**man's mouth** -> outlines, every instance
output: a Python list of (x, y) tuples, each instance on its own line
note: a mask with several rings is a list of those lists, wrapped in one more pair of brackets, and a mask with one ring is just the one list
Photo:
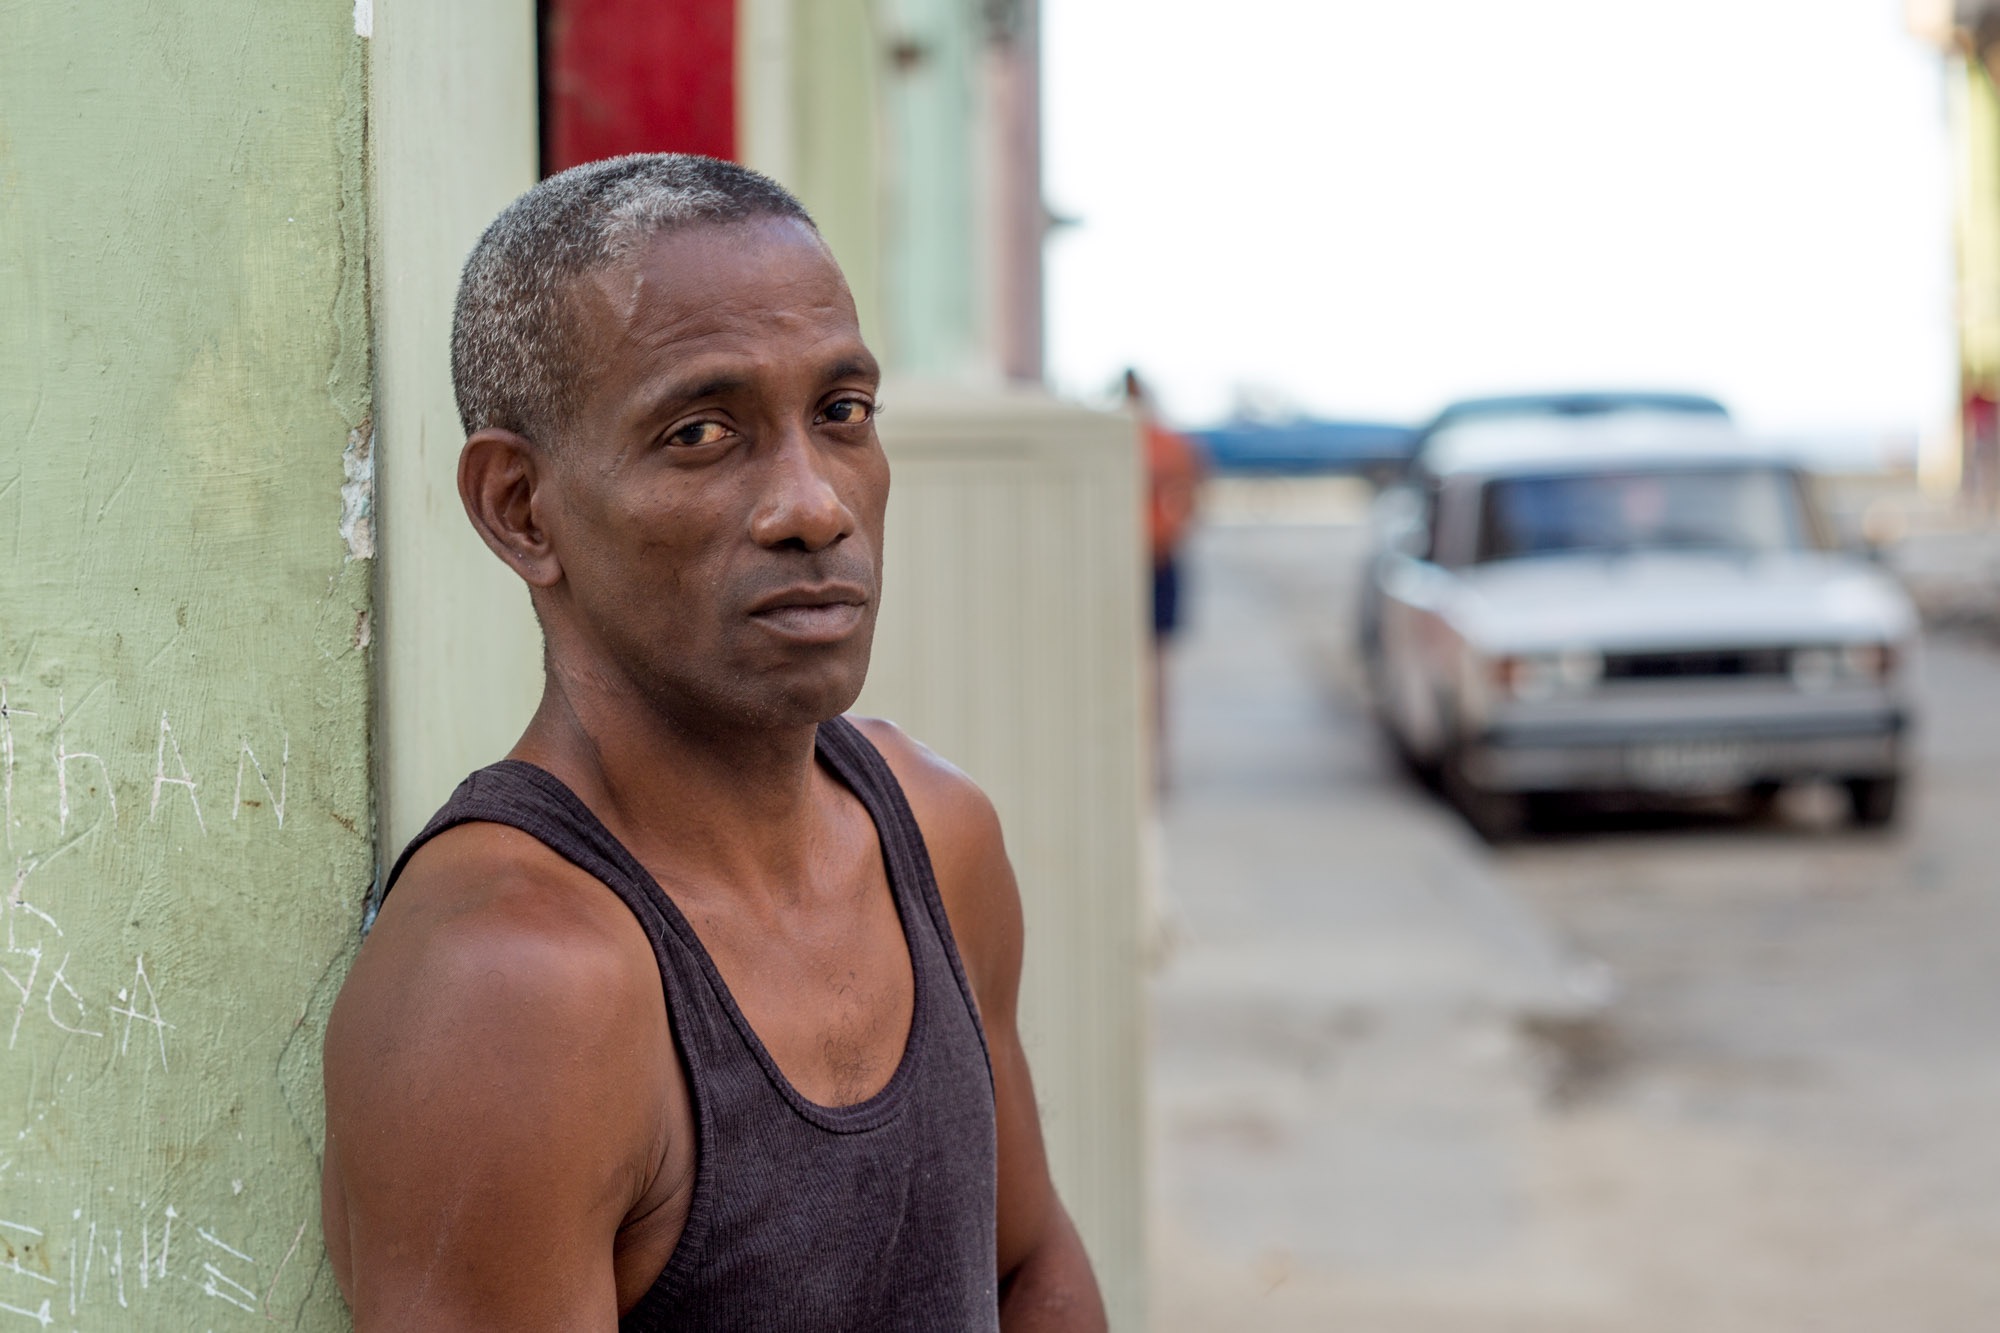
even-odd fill
[(832, 643), (844, 638), (860, 625), (868, 600), (867, 591), (855, 585), (829, 584), (788, 589), (762, 598), (751, 609), (751, 618), (788, 639), (805, 643)]

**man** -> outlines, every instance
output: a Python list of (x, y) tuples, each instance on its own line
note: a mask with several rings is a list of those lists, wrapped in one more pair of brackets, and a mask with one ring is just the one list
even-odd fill
[(405, 854), (328, 1025), (323, 1210), (329, 1257), (360, 1329), (1101, 1330), (1105, 1318), (1085, 1253), (1048, 1177), (1031, 1084), (1014, 1022), (1023, 940), (1018, 895), (992, 806), (965, 777), (885, 722), (842, 717), (862, 686), (876, 613), (888, 471), (873, 425), (879, 376), (839, 269), (797, 200), (755, 173), (710, 159), (657, 154), (589, 164), (544, 181), (500, 215), (468, 259), (453, 330), (453, 374), (466, 429), (459, 489), (479, 535), (527, 584), (547, 640), (545, 698), (508, 760), (474, 775)]
[(1182, 586), (1180, 551), (1194, 518), (1206, 464), (1196, 443), (1164, 425), (1135, 369), (1127, 369), (1123, 377), (1126, 403), (1140, 423), (1148, 481), (1146, 518), (1152, 573), (1152, 689), (1155, 786), (1164, 792), (1170, 784), (1166, 655), (1171, 641), (1179, 630)]

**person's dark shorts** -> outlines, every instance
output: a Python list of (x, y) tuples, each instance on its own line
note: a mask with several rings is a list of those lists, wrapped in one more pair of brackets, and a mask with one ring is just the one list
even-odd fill
[(1170, 637), (1178, 627), (1180, 616), (1180, 573), (1177, 559), (1171, 557), (1154, 565), (1152, 594), (1153, 614), (1153, 631), (1156, 638), (1163, 639)]

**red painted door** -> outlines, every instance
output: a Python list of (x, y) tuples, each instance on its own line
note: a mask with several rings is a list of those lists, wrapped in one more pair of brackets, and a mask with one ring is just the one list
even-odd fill
[(583, 162), (632, 152), (681, 151), (731, 159), (735, 153), (736, 0), (541, 0), (543, 170), (552, 173)]

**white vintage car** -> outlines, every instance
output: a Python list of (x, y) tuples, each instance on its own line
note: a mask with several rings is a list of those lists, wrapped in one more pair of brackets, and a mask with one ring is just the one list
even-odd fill
[(1431, 438), (1411, 479), (1377, 500), (1366, 647), (1380, 716), (1395, 744), (1419, 770), (1435, 776), (1480, 832), (1496, 839), (1517, 832), (1535, 795), (1612, 790), (1680, 796), (1738, 790), (1767, 801), (1784, 783), (1828, 778), (1844, 785), (1855, 823), (1878, 826), (1894, 819), (1909, 753), (1918, 619), (1899, 585), (1866, 554), (1842, 549), (1798, 468), (1744, 440), (1725, 419), (1633, 413), (1584, 419), (1469, 422)]

